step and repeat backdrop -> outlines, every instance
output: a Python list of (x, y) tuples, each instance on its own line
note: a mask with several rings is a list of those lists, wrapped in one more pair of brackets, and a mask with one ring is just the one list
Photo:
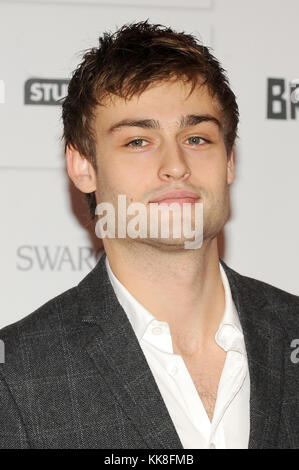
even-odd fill
[(231, 192), (232, 213), (219, 242), (221, 255), (228, 265), (241, 273), (265, 281), (299, 296), (299, 226), (298, 213), (299, 191), (299, 71), (298, 28), (299, 6), (298, 0), (161, 0), (87, 0), (0, 1), (0, 138), (1, 258), (0, 291), (1, 306), (0, 327), (19, 320), (56, 295), (75, 285), (92, 269), (101, 253), (101, 244), (88, 220), (88, 213), (84, 198), (69, 180), (65, 167), (62, 137), (61, 106), (58, 101), (65, 96), (70, 76), (86, 49), (97, 45), (99, 35), (108, 30), (113, 31), (124, 23), (146, 19), (194, 34), (213, 50), (227, 72), (240, 107), (239, 137), (236, 148), (237, 172)]

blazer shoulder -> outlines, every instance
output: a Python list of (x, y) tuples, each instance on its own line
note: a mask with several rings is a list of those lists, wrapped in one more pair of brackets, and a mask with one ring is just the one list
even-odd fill
[(296, 295), (263, 281), (258, 279), (243, 275), (242, 274), (243, 281), (246, 285), (250, 285), (257, 291), (262, 292), (264, 296), (270, 304), (276, 306), (297, 307), (297, 312), (299, 315), (299, 296)]
[(281, 328), (285, 331), (291, 332), (295, 330), (299, 332), (299, 296), (286, 291), (261, 280), (241, 274), (229, 267), (221, 260), (221, 262), (226, 272), (230, 285), (234, 299), (239, 307), (241, 306), (242, 310), (250, 311), (255, 310), (254, 321), (264, 318), (274, 328), (276, 327)]
[(65, 355), (65, 349), (72, 345), (78, 352), (89, 338), (89, 332), (95, 326), (88, 321), (89, 312), (94, 308), (97, 314), (104, 308), (100, 289), (105, 280), (103, 266), (104, 258), (78, 284), (54, 297), (20, 320), (5, 327), (0, 330), (0, 340), (4, 342), (5, 356), (4, 364), (0, 364), (0, 369), (6, 376), (15, 377), (24, 375), (24, 364), (27, 363), (27, 370), (34, 368), (40, 370), (41, 374), (46, 367), (60, 367)]
[(63, 316), (64, 321), (71, 321), (75, 319), (78, 304), (77, 299), (77, 286), (74, 286), (49, 300), (40, 306), (35, 310), (21, 319), (0, 329), (0, 337), (3, 341), (8, 340), (12, 341), (22, 335), (27, 335), (40, 333), (41, 334), (49, 332), (57, 325), (57, 321)]
[(81, 327), (78, 314), (77, 287), (72, 287), (46, 302), (30, 314), (20, 320), (5, 327), (0, 330), (0, 338), (4, 352), (4, 359), (0, 365), (0, 389), (5, 382), (13, 394), (17, 393), (18, 387), (22, 388), (32, 375), (40, 378), (54, 370), (58, 373), (65, 373), (64, 361), (65, 353), (64, 348), (65, 342), (74, 340), (77, 345), (76, 338), (80, 336)]
[(299, 296), (277, 287), (259, 279), (244, 275), (236, 271), (230, 267), (221, 259), (220, 261), (225, 270), (228, 277), (231, 282), (238, 287), (256, 294), (257, 296), (262, 297), (267, 300), (271, 304), (283, 304), (287, 306), (293, 305), (299, 307)]

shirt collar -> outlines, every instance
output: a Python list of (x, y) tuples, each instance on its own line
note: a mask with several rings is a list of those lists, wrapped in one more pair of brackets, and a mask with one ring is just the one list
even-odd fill
[[(243, 333), (236, 308), (232, 298), (229, 282), (225, 271), (220, 262), (219, 263), (220, 272), (225, 294), (225, 309), (215, 337), (216, 342), (221, 344), (225, 350), (234, 349), (245, 354), (245, 347), (243, 337)], [(158, 322), (154, 316), (138, 302), (135, 298), (116, 277), (113, 273), (107, 255), (105, 261), (109, 278), (115, 293), (120, 304), (123, 308), (139, 341), (141, 340), (146, 330), (151, 322)]]
[(246, 350), (245, 346), (244, 337), (237, 310), (234, 302), (233, 301), (230, 287), (228, 279), (224, 269), (219, 261), (219, 266), (223, 285), (225, 294), (225, 308), (222, 319), (219, 325), (219, 327), (215, 335), (215, 341), (226, 351), (236, 351), (246, 356)]
[(232, 298), (231, 291), (228, 279), (224, 269), (219, 261), (220, 272), (225, 294), (225, 308), (222, 319), (220, 323), (219, 328), (223, 325), (231, 325), (242, 333), (242, 330), (238, 314), (234, 303)]
[(107, 255), (105, 261), (109, 278), (117, 298), (120, 304), (126, 313), (139, 342), (144, 334), (148, 326), (152, 321), (156, 321), (155, 317), (136, 300), (135, 298), (116, 277), (112, 271), (108, 258)]

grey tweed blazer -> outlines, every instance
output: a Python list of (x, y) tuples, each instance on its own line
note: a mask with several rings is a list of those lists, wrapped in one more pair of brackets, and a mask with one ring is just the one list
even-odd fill
[[(79, 284), (54, 298), (23, 319), (0, 330), (0, 337), (5, 343), (5, 363), (0, 364), (0, 448), (73, 448), (182, 449), (182, 445), (147, 362), (125, 313), (116, 298), (107, 274), (104, 253), (95, 267)], [(291, 360), (291, 341), (299, 337), (299, 297), (257, 280), (240, 275), (220, 260), (226, 272), (244, 333), (248, 358), (251, 388), (250, 395), (250, 429), (249, 448), (299, 448), (299, 364)]]

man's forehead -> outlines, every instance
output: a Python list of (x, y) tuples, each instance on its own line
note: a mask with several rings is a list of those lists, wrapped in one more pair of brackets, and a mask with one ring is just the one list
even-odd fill
[[(125, 126), (132, 127), (141, 124), (141, 127), (154, 129), (158, 129), (162, 128), (162, 121), (168, 121), (177, 127), (182, 128), (198, 124), (202, 122), (210, 122), (215, 124), (221, 129), (221, 110), (217, 99), (211, 95), (206, 85), (195, 88), (188, 98), (182, 100), (176, 95), (171, 95), (171, 89), (167, 88), (167, 97), (161, 87), (168, 84), (164, 82), (160, 85), (153, 86), (145, 90), (141, 94), (135, 95), (128, 99), (114, 95), (107, 95), (103, 101), (97, 107), (95, 114), (99, 121), (102, 121), (101, 127), (105, 127), (106, 131), (110, 133), (116, 132)], [(151, 98), (162, 98), (158, 101)], [(169, 107), (164, 106), (169, 101)], [(190, 90), (190, 86), (183, 91)], [(147, 106), (141, 107), (141, 104)]]

